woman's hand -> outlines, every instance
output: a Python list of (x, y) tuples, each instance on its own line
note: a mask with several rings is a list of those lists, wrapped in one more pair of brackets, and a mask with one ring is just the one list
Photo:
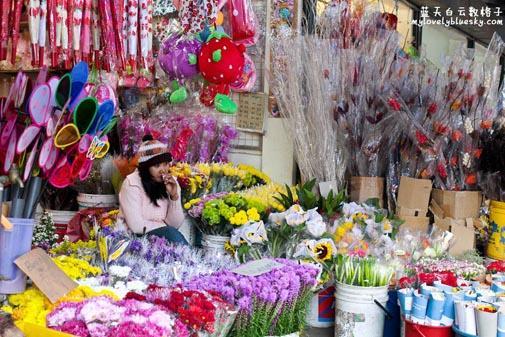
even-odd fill
[(169, 195), (170, 199), (175, 201), (179, 198), (177, 188), (177, 183), (172, 175), (163, 175), (163, 179), (166, 189), (166, 190)]

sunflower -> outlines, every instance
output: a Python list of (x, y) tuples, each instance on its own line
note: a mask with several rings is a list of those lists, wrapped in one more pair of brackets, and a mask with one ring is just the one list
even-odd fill
[(333, 254), (333, 248), (330, 242), (326, 241), (327, 242), (319, 242), (315, 244), (313, 249), (312, 251), (314, 255), (316, 261), (321, 262), (331, 259), (331, 258)]

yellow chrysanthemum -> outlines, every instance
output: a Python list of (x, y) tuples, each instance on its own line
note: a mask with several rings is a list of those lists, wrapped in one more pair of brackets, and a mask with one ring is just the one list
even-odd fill
[(345, 228), (347, 230), (351, 230), (354, 226), (355, 225), (351, 222), (349, 221), (345, 221), (347, 222), (344, 222), (341, 226)]
[(344, 234), (346, 233), (346, 231), (345, 227), (341, 226), (339, 226), (336, 231), (336, 234), (341, 237), (345, 235)]
[(87, 261), (67, 256), (59, 256), (52, 259), (58, 267), (63, 270), (66, 275), (75, 280), (84, 278), (89, 276), (93, 276), (97, 275), (101, 273), (101, 269), (97, 267), (90, 265)]
[(256, 208), (253, 207), (253, 208), (247, 210), (247, 214), (249, 221), (259, 221), (261, 217)]

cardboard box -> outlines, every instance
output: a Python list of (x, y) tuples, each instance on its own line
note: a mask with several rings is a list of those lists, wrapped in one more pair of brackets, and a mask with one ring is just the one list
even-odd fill
[(432, 187), (432, 182), (428, 179), (416, 179), (404, 176), (401, 176), (397, 199), (397, 208), (401, 209), (396, 211), (399, 216), (401, 211), (404, 215), (417, 216), (421, 216), (423, 217), (427, 215)]
[(384, 184), (384, 178), (378, 177), (351, 177), (350, 186), (350, 200), (359, 203), (365, 203), (368, 199), (375, 198), (379, 199), (379, 205), (383, 208)]
[(475, 248), (476, 241), (475, 236), (475, 225), (479, 225), (480, 221), (479, 219), (458, 219), (446, 218), (442, 219), (435, 217), (435, 225), (440, 228), (444, 230), (449, 231), (454, 235), (454, 242), (448, 251), (450, 255), (456, 256), (462, 254), (467, 251)]
[(405, 221), (401, 226), (401, 228), (405, 228), (409, 229), (413, 231), (428, 232), (430, 224), (430, 220), (429, 217), (415, 216), (400, 216), (399, 214), (399, 218)]
[(449, 217), (455, 219), (478, 218), (482, 201), (482, 194), (478, 191), (446, 191), (438, 189), (433, 189), (433, 199), (440, 207), (443, 210), (445, 217)]

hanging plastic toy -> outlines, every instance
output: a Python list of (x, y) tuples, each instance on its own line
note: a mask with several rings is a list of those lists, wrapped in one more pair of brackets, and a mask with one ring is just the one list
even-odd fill
[[(233, 42), (230, 37), (221, 32), (214, 31), (202, 46), (198, 59), (198, 65), (202, 75), (210, 84), (202, 90), (201, 97), (202, 104), (210, 105), (214, 104), (215, 108), (220, 112), (232, 114), (237, 111), (237, 105), (227, 96), (230, 91), (230, 85), (238, 80), (243, 73), (243, 69), (245, 64), (245, 49), (244, 45), (238, 45)], [(204, 95), (210, 92), (214, 95), (211, 99), (202, 99)]]
[(172, 82), (172, 91), (169, 98), (170, 102), (174, 104), (184, 102), (188, 95), (186, 89), (182, 83), (192, 78), (198, 74), (197, 57), (201, 48), (201, 43), (195, 38), (187, 37), (177, 33), (171, 35), (165, 40), (161, 49), (158, 59), (161, 67)]

